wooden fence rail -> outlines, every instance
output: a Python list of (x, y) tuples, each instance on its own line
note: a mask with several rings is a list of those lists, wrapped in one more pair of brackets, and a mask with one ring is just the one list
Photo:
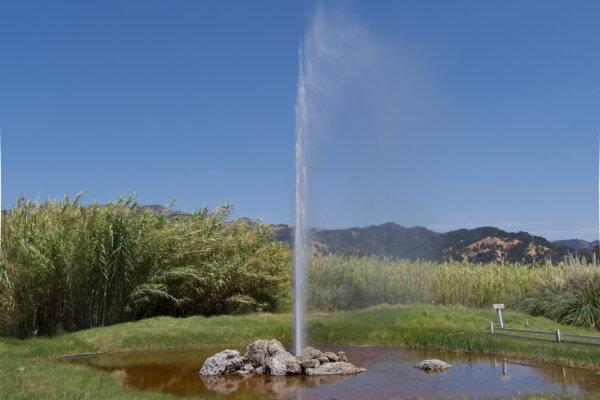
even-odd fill
[(600, 341), (600, 336), (593, 336), (570, 333), (564, 333), (557, 329), (553, 331), (533, 330), (528, 329), (508, 328), (504, 326), (504, 322), (502, 316), (502, 310), (504, 310), (504, 304), (494, 304), (494, 310), (496, 311), (499, 325), (495, 326), (493, 322), (490, 322), (490, 333), (493, 334), (497, 331), (504, 331), (533, 334), (546, 335), (554, 336), (557, 342), (561, 342), (563, 337), (568, 337), (589, 340), (593, 340)]

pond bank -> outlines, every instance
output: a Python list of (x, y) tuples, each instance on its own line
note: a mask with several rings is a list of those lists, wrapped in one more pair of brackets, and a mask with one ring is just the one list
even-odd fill
[[(50, 338), (39, 338), (22, 341), (11, 339), (0, 339), (0, 374), (5, 378), (0, 384), (0, 398), (23, 399), (164, 399), (172, 397), (159, 393), (141, 393), (118, 385), (110, 375), (81, 366), (58, 362), (57, 358), (62, 355), (88, 352), (188, 348), (213, 344), (246, 343), (254, 339), (268, 337), (276, 338), (285, 343), (291, 343), (291, 314), (252, 314), (241, 316), (198, 317), (180, 318), (160, 317), (61, 335)], [(367, 345), (393, 347), (423, 348), (441, 351), (448, 350), (465, 353), (485, 353), (548, 361), (564, 365), (579, 366), (595, 369), (600, 367), (600, 347), (596, 346), (554, 342), (538, 338), (522, 339), (504, 335), (490, 335), (487, 330), (489, 323), (495, 316), (492, 310), (417, 305), (413, 306), (379, 306), (360, 311), (310, 315), (308, 319), (309, 343), (324, 344)], [(523, 314), (509, 312), (504, 316), (507, 326), (523, 326), (527, 320), (531, 329), (550, 330), (560, 326), (561, 331), (595, 335), (592, 331), (559, 325), (544, 318), (536, 318)]]

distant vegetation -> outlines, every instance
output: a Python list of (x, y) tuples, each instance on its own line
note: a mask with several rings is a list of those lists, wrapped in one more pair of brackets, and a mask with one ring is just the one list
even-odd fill
[(0, 333), (21, 337), (102, 326), (159, 315), (181, 316), (227, 314), (261, 310), (274, 311), (288, 308), (290, 276), (290, 254), (286, 245), (272, 241), (270, 230), (262, 225), (245, 222), (226, 222), (231, 207), (225, 206), (212, 213), (205, 209), (185, 218), (169, 217), (137, 205), (133, 199), (123, 199), (111, 204), (82, 206), (77, 198), (72, 201), (67, 198), (63, 201), (49, 201), (42, 204), (22, 200), (2, 219), (2, 251), (0, 257)]
[[(76, 330), (163, 315), (179, 317), (197, 315), (236, 314), (257, 311), (284, 312), (290, 310), (291, 254), (288, 244), (273, 240), (273, 227), (244, 219), (229, 221), (230, 206), (224, 206), (213, 212), (205, 209), (193, 214), (166, 212), (163, 208), (139, 206), (134, 199), (122, 199), (110, 204), (83, 206), (79, 201), (66, 198), (62, 201), (50, 201), (40, 204), (20, 199), (15, 208), (5, 215), (2, 222), (2, 251), (0, 257), (0, 334), (21, 337)], [(600, 271), (572, 257), (557, 266), (549, 262), (530, 265), (511, 263), (472, 264), (465, 262), (401, 261), (380, 257), (328, 255), (312, 258), (308, 309), (315, 311), (338, 311), (360, 309), (379, 304), (418, 304), (457, 305), (487, 309), (495, 302), (505, 303), (507, 307), (550, 318), (562, 323), (600, 329)]]
[(541, 315), (562, 323), (596, 329), (600, 329), (600, 270), (596, 267), (582, 264), (575, 260), (568, 264), (528, 266), (519, 264), (471, 264), (455, 262), (437, 263), (421, 261), (396, 261), (383, 258), (367, 257), (326, 256), (315, 258), (311, 266), (309, 300), (310, 308), (319, 311), (332, 311), (358, 309), (379, 304), (413, 304), (460, 305), (488, 309), (495, 303), (504, 303), (509, 309), (526, 311), (533, 315)]

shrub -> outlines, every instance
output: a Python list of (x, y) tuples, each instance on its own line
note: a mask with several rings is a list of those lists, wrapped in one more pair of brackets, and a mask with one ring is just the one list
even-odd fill
[(122, 199), (110, 204), (82, 206), (77, 199), (49, 202), (39, 204), (21, 199), (2, 221), (2, 251), (0, 257), (0, 330), (20, 337), (81, 329), (158, 315), (186, 316), (200, 314), (205, 315), (262, 310), (275, 311), (289, 303), (289, 252), (286, 246), (273, 242), (268, 227), (252, 222), (241, 221), (227, 222), (231, 207), (221, 207), (214, 212), (203, 209), (188, 217), (171, 218), (137, 205), (134, 199)]
[(596, 329), (600, 329), (600, 272), (597, 268), (587, 267), (578, 267), (574, 268), (565, 268), (561, 274), (549, 279), (539, 281), (533, 288), (524, 308), (533, 315), (541, 315), (562, 323)]

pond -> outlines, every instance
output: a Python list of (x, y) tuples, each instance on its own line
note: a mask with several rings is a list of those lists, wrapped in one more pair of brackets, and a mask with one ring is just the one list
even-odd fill
[[(600, 377), (597, 372), (547, 363), (526, 362), (503, 357), (481, 356), (467, 356), (458, 354), (390, 348), (358, 346), (318, 346), (324, 350), (336, 351), (344, 350), (353, 364), (367, 368), (367, 372), (355, 376), (319, 377), (296, 376), (276, 377), (260, 375), (241, 376), (236, 374), (214, 377), (200, 377), (198, 371), (206, 358), (227, 347), (219, 346), (194, 349), (170, 351), (154, 351), (102, 354), (69, 360), (111, 373), (117, 384), (127, 385), (137, 389), (159, 391), (183, 397), (201, 399), (335, 399), (394, 399), (427, 398), (496, 398), (534, 394), (576, 395), (590, 393), (600, 393)], [(439, 373), (427, 373), (414, 367), (415, 363), (426, 358), (440, 358), (454, 365), (450, 370)], [(239, 346), (229, 346), (236, 349), (243, 351)]]

